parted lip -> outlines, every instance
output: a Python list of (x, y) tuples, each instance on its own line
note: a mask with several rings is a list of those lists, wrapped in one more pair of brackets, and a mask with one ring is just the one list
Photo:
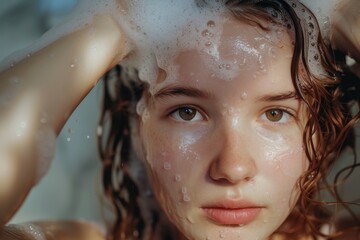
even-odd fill
[(260, 213), (264, 206), (257, 204), (244, 200), (237, 200), (226, 199), (218, 201), (208, 204), (202, 207), (204, 213), (207, 218), (216, 224), (221, 225), (235, 225), (239, 226), (247, 224), (255, 220)]
[(235, 209), (254, 208), (264, 208), (261, 205), (250, 202), (252, 201), (242, 200), (238, 200), (226, 199), (222, 199), (224, 200), (216, 201), (214, 202), (209, 204), (205, 204), (202, 208), (204, 209), (208, 208), (229, 209)]

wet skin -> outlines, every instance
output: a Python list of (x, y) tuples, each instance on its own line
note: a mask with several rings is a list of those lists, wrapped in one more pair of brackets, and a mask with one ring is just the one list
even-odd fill
[(277, 35), (272, 31), (269, 35), (261, 30), (231, 18), (224, 26), (220, 41), (216, 48), (218, 53), (194, 50), (184, 51), (178, 54), (176, 60), (179, 72), (175, 81), (163, 81), (155, 94), (147, 97), (146, 115), (140, 123), (140, 132), (144, 155), (154, 193), (169, 218), (188, 239), (266, 239), (281, 225), (291, 211), (297, 199), (296, 181), (306, 168), (306, 160), (302, 146), (302, 128), (305, 118), (305, 112), (300, 100), (296, 98), (290, 74), (290, 67), (293, 49), (290, 36), (285, 30)]

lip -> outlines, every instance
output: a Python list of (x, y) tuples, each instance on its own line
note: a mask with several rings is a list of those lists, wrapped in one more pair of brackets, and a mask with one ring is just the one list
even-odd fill
[(244, 225), (248, 224), (256, 219), (259, 214), (264, 207), (246, 201), (224, 200), (202, 207), (202, 208), (207, 218), (219, 225)]

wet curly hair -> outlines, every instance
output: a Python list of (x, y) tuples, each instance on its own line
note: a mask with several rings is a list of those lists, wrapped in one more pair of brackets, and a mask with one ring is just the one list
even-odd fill
[[(297, 95), (305, 104), (307, 108), (308, 116), (303, 135), (303, 145), (308, 161), (308, 168), (298, 180), (300, 195), (295, 208), (287, 219), (274, 235), (279, 235), (286, 239), (315, 239), (319, 236), (327, 238), (332, 238), (321, 231), (321, 227), (332, 222), (338, 206), (343, 206), (351, 215), (356, 226), (360, 226), (360, 221), (356, 215), (351, 209), (351, 205), (359, 206), (359, 203), (343, 201), (338, 192), (338, 187), (346, 181), (359, 165), (356, 158), (355, 136), (354, 127), (360, 116), (358, 108), (360, 104), (360, 79), (352, 73), (346, 63), (344, 54), (336, 51), (322, 37), (316, 18), (311, 11), (296, 0), (226, 0), (226, 7), (240, 20), (259, 27), (266, 31), (272, 31), (261, 23), (268, 22), (278, 23), (290, 29), (294, 36), (294, 50), (291, 66), (292, 81)], [(146, 196), (147, 189), (143, 187), (141, 182), (147, 182), (133, 171), (135, 158), (132, 153), (131, 136), (131, 119), (136, 119), (136, 104), (141, 98), (146, 86), (138, 79), (137, 72), (130, 74), (119, 65), (105, 75), (103, 110), (99, 124), (103, 130), (99, 134), (99, 147), (103, 165), (103, 171), (102, 180), (105, 194), (115, 209), (115, 220), (111, 228), (109, 239), (160, 239), (174, 239), (173, 235), (176, 231), (170, 225), (160, 230), (161, 218), (161, 210), (155, 207), (142, 206), (144, 202), (153, 201), (151, 193)], [(329, 183), (329, 172), (344, 149), (351, 149), (353, 153), (353, 161), (350, 165), (338, 171), (333, 181)], [(335, 200), (322, 201), (319, 193), (326, 189)], [(311, 66), (315, 63), (319, 63), (323, 71), (315, 73)], [(308, 50), (315, 49), (315, 53)], [(337, 206), (332, 208), (328, 206)]]

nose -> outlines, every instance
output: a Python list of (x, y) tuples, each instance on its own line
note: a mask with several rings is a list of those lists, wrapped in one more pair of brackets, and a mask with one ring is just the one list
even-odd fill
[(245, 132), (238, 128), (235, 130), (230, 127), (224, 127), (221, 131), (220, 129), (217, 139), (218, 142), (221, 143), (210, 165), (209, 174), (211, 179), (217, 183), (226, 184), (236, 184), (240, 182), (249, 181), (255, 176), (256, 172), (256, 164), (253, 158), (251, 153), (255, 151), (256, 146), (251, 146), (250, 142), (244, 142), (248, 140), (246, 136)]

